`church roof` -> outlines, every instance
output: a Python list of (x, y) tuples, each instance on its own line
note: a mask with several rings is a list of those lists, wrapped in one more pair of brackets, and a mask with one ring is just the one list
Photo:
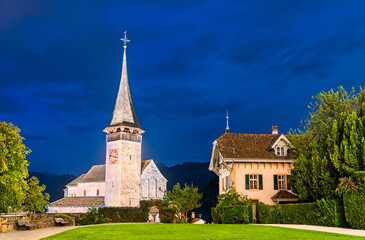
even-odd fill
[(75, 185), (81, 181), (81, 179), (87, 174), (83, 174), (81, 175), (66, 185), (66, 186)]
[(141, 173), (143, 173), (143, 172), (150, 163), (152, 160), (144, 160), (142, 161), (141, 162)]
[(278, 134), (253, 134), (231, 133), (225, 133), (217, 139), (219, 151), (224, 158), (240, 158), (263, 159), (290, 159), (293, 157), (289, 154), (285, 156), (277, 156), (274, 151), (274, 150), (269, 147), (281, 136)]
[(81, 183), (92, 182), (104, 182), (105, 180), (105, 164), (103, 165), (94, 165), (85, 175), (79, 182)]
[[(98, 182), (105, 182), (105, 174), (106, 168), (105, 164), (101, 165), (95, 165), (85, 174), (83, 174), (77, 178), (66, 185), (66, 186), (75, 185), (79, 183)], [(152, 159), (148, 160), (145, 160), (141, 161), (141, 173), (145, 170), (147, 166), (151, 163)]]
[(50, 206), (55, 207), (55, 206), (60, 207), (65, 207), (69, 206), (76, 207), (89, 207), (98, 206), (104, 203), (104, 197), (65, 197), (50, 204)]
[(112, 117), (108, 127), (116, 127), (120, 126), (129, 127), (140, 128), (133, 106), (131, 98), (129, 86), (128, 81), (127, 69), (126, 50), (126, 44), (124, 48), (122, 71), (119, 89)]

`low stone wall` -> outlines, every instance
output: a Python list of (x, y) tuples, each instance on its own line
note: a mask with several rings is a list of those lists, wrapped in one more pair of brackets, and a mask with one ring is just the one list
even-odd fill
[[(19, 227), (16, 222), (18, 218), (19, 219), (24, 218), (24, 216), (25, 215), (14, 218), (9, 218), (9, 215), (0, 215), (0, 233), (3, 232), (8, 232), (18, 230), (26, 230), (26, 228), (24, 227)], [(35, 229), (51, 227), (55, 227), (56, 225), (54, 218), (55, 214), (34, 214), (36, 215), (32, 215), (32, 218), (31, 223), (35, 224)], [(68, 226), (75, 226), (75, 217), (71, 217), (69, 223), (65, 225)]]
[(1, 223), (0, 226), (0, 233), (10, 232), (11, 231), (16, 230), (16, 226), (17, 227), (15, 222), (12, 222), (8, 223)]

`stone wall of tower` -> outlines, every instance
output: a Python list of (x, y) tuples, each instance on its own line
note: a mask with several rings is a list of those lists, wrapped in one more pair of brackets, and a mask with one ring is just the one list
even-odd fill
[[(140, 183), (141, 161), (141, 142), (137, 142), (125, 140), (119, 140), (117, 141), (107, 142), (106, 161), (106, 170), (105, 193), (105, 202), (106, 206), (115, 207), (139, 207), (140, 197)], [(109, 160), (109, 150), (118, 148), (118, 159), (117, 163), (111, 164)]]

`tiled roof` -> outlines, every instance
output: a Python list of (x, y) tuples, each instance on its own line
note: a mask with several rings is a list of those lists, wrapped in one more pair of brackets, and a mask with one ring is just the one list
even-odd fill
[(57, 206), (64, 207), (68, 206), (81, 207), (89, 207), (98, 206), (104, 203), (104, 197), (65, 197), (50, 204), (50, 206)]
[(75, 185), (80, 182), (80, 181), (85, 175), (86, 174), (82, 174), (82, 175), (78, 177), (69, 183), (65, 185), (67, 186), (74, 185)]
[[(66, 186), (75, 185), (79, 183), (98, 182), (105, 182), (105, 171), (106, 167), (104, 163), (103, 165), (95, 165), (85, 174), (83, 174), (66, 185)], [(141, 173), (143, 172), (150, 163), (150, 162), (154, 160), (143, 160), (145, 161), (141, 161)]]
[(104, 182), (105, 180), (105, 168), (106, 168), (105, 164), (101, 165), (94, 165), (79, 182), (81, 183), (92, 182)]
[(278, 134), (252, 134), (230, 133), (225, 133), (217, 139), (218, 147), (220, 152), (224, 158), (238, 158), (261, 159), (291, 159), (290, 150), (288, 150), (288, 156), (277, 156), (274, 151), (274, 150), (269, 147), (277, 140), (280, 135)]
[(141, 174), (143, 172), (150, 163), (152, 160), (145, 160), (141, 161)]
[(297, 195), (294, 194), (285, 190), (281, 190), (275, 194), (272, 198), (273, 200), (280, 199), (298, 199)]

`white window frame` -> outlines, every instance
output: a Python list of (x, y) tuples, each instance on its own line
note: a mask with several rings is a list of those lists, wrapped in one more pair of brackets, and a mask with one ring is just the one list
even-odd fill
[(259, 190), (259, 184), (258, 180), (259, 176), (258, 174), (249, 174), (249, 189), (252, 190)]
[(286, 180), (286, 178), (287, 180), (286, 175), (280, 174), (277, 175), (278, 179), (278, 190), (285, 190), (287, 189)]
[(285, 148), (283, 147), (276, 147), (276, 155), (279, 156), (286, 156), (285, 152)]

